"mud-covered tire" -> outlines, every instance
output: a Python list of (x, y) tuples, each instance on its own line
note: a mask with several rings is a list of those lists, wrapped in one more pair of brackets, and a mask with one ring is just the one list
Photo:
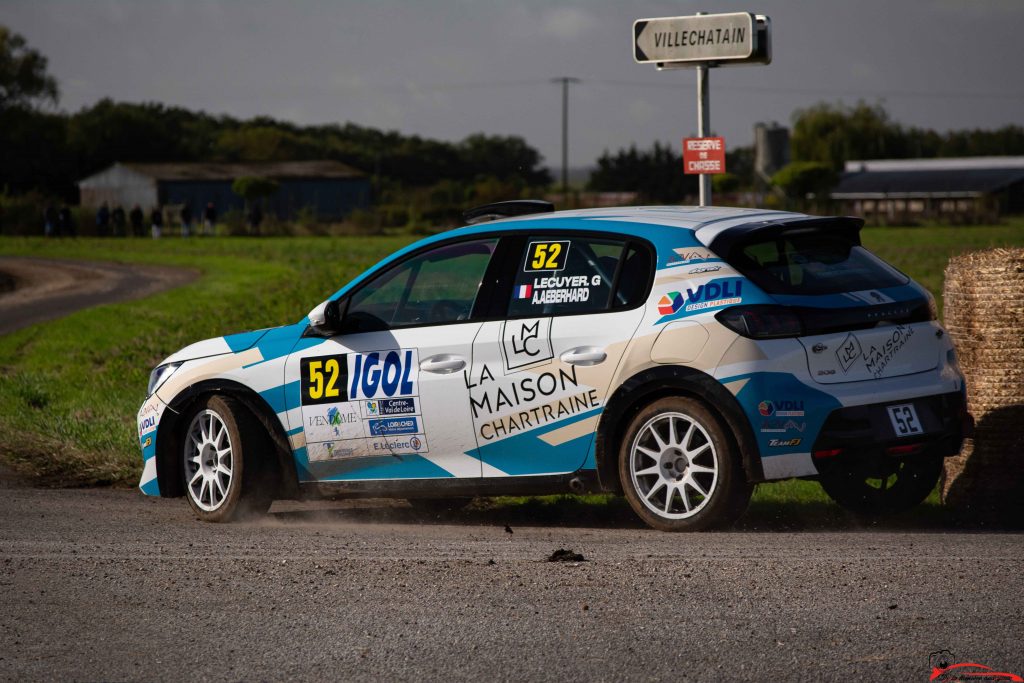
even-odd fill
[(669, 397), (654, 401), (639, 411), (630, 422), (620, 445), (618, 464), (620, 481), (626, 498), (633, 510), (651, 527), (664, 531), (697, 531), (730, 526), (744, 513), (754, 487), (746, 482), (738, 448), (720, 418), (699, 400), (681, 397)]
[(839, 505), (859, 515), (873, 517), (895, 514), (911, 509), (924, 501), (934, 488), (941, 475), (943, 467), (943, 458), (931, 456), (912, 457), (872, 463), (852, 460), (845, 463), (834, 463), (827, 467), (822, 467), (819, 481), (827, 494)]
[(271, 463), (272, 448), (265, 430), (245, 406), (229, 396), (211, 395), (202, 399), (186, 414), (180, 454), (186, 501), (200, 520), (211, 522), (225, 522), (266, 513), (272, 501)]

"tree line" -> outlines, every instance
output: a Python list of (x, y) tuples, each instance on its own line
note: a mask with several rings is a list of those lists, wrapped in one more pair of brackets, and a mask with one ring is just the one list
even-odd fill
[[(791, 164), (773, 176), (773, 183), (793, 198), (803, 197), (808, 193), (826, 191), (835, 183), (847, 160), (1024, 155), (1024, 126), (1010, 125), (994, 130), (970, 129), (940, 133), (933, 130), (903, 125), (892, 120), (882, 105), (859, 102), (854, 105), (820, 103), (794, 113), (790, 140)], [(640, 191), (647, 200), (667, 203), (680, 201), (697, 193), (697, 176), (683, 176), (680, 146), (655, 143), (651, 149), (638, 150), (635, 146), (615, 152), (606, 151), (598, 160), (598, 168), (590, 177), (589, 188), (599, 191)], [(728, 173), (713, 179), (718, 191), (749, 190), (756, 188), (752, 147), (735, 147), (727, 153), (726, 166)]]
[(47, 73), (47, 59), (27, 45), (23, 38), (0, 25), (0, 179), (0, 188), (12, 193), (37, 192), (71, 201), (78, 197), (75, 182), (116, 162), (268, 161), (330, 159), (351, 165), (373, 177), (383, 190), (428, 188), (443, 182), (465, 186), (480, 183), (497, 183), (518, 188), (545, 186), (552, 182), (539, 152), (517, 136), (474, 134), (454, 143), (348, 123), (302, 126), (266, 117), (243, 119), (154, 103), (125, 103), (105, 99), (71, 114), (54, 110), (60, 96), (57, 81)]

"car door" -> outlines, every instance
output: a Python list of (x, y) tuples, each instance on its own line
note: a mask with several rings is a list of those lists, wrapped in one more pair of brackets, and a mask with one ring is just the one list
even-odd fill
[(505, 320), (484, 322), (474, 345), (472, 366), (466, 378), (479, 459), (507, 477), (570, 473), (584, 466), (589, 459), (599, 418), (611, 389), (611, 380), (627, 346), (643, 316), (643, 303), (651, 281), (651, 249), (640, 242), (613, 237), (587, 236), (568, 233), (531, 236), (521, 240), (520, 257), (514, 260), (515, 272), (506, 274)]
[(287, 380), (300, 391), (300, 408), (289, 412), (293, 450), (305, 478), (314, 481), (481, 477), (481, 462), (474, 457), (476, 447), (463, 371), (470, 366), (474, 340), (482, 324), (471, 320), (478, 293), (498, 238), (463, 241), (431, 248), (387, 268), (346, 297), (341, 333), (293, 353), (286, 363)]

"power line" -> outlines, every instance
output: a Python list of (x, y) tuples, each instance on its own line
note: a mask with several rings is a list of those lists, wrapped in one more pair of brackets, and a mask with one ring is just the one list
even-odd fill
[[(1024, 93), (961, 92), (943, 91), (874, 90), (836, 90), (779, 86), (758, 86), (718, 85), (715, 90), (727, 90), (743, 92), (753, 92), (771, 94), (833, 95), (843, 96), (861, 96), (866, 97), (875, 96), (899, 98), (935, 98), (948, 99), (952, 98), (1003, 99), (1013, 100), (1024, 99)], [(641, 87), (679, 91), (679, 83), (674, 84), (602, 79), (586, 79), (585, 83), (589, 84), (622, 87)]]

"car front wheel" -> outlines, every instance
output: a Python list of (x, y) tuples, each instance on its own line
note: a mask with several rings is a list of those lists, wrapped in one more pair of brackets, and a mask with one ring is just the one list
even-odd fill
[(629, 424), (619, 453), (619, 476), (626, 498), (633, 509), (649, 526), (664, 531), (696, 531), (730, 525), (745, 511), (753, 489), (745, 480), (737, 450), (716, 416), (702, 403), (691, 398), (671, 397), (655, 401), (640, 411)]
[(189, 415), (182, 446), (184, 486), (188, 503), (201, 520), (213, 522), (226, 522), (240, 517), (265, 513), (269, 508), (271, 501), (266, 479), (267, 443), (266, 435), (250, 412), (236, 400), (226, 396), (214, 395), (202, 399)]

